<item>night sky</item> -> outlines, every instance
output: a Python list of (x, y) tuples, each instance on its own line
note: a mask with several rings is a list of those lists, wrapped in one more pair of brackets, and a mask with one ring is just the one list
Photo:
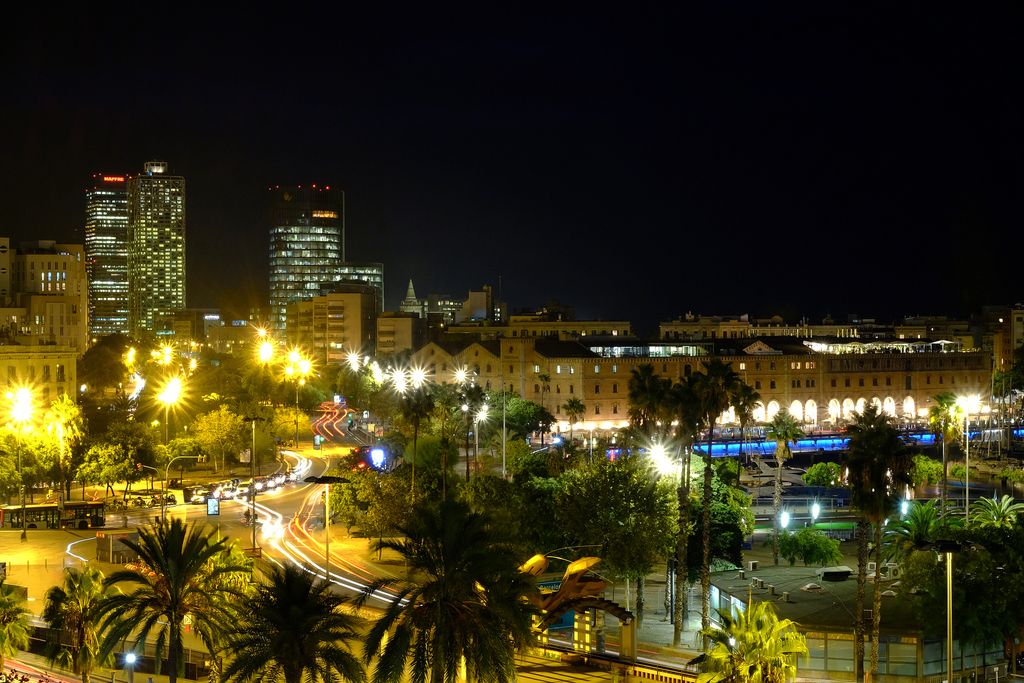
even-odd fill
[(15, 10), (0, 29), (2, 235), (82, 241), (85, 184), (91, 172), (139, 172), (145, 160), (162, 159), (187, 178), (189, 304), (239, 306), (266, 300), (267, 185), (316, 182), (341, 186), (347, 193), (349, 259), (385, 262), (388, 307), (396, 306), (411, 276), (421, 297), (432, 291), (459, 295), (502, 277), (503, 296), (515, 310), (557, 300), (575, 307), (579, 316), (634, 320), (643, 332), (683, 313), (781, 313), (788, 317), (964, 313), (983, 304), (1021, 302), (1022, 79), (1019, 12), (962, 5), (960, 14), (931, 3), (844, 8), (736, 2), (703, 10), (637, 9), (622, 3), (616, 13), (530, 13), (509, 8), (408, 14), (397, 4), (378, 15), (358, 14), (339, 4), (330, 12), (283, 5), (171, 14), (172, 4), (147, 4), (155, 13), (89, 3), (69, 14)]

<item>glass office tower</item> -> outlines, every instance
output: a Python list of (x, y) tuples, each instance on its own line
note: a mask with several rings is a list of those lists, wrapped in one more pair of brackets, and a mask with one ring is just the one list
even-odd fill
[(336, 281), (344, 258), (345, 219), (344, 214), (344, 194), (341, 190), (322, 185), (305, 186), (277, 186), (270, 189), (270, 222), (269, 277), (271, 326), (279, 335), (284, 333), (287, 317), (287, 306), (290, 302), (307, 300), (319, 294), (324, 284)]
[(86, 193), (85, 244), (86, 268), (88, 283), (89, 334), (94, 337), (117, 333), (128, 334), (128, 293), (127, 236), (128, 230), (127, 187), (127, 175), (94, 173)]
[(129, 292), (129, 329), (132, 335), (147, 336), (153, 333), (155, 319), (185, 308), (186, 289), (185, 284), (185, 178), (169, 175), (166, 162), (154, 161), (144, 164), (144, 173), (128, 178), (128, 270)]

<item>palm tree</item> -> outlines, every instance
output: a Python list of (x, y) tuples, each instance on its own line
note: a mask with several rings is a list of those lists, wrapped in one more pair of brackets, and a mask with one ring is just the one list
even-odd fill
[(25, 599), (17, 590), (0, 582), (0, 671), (3, 671), (6, 658), (17, 656), (19, 651), (27, 649), (32, 628), (30, 621), (30, 612), (25, 606)]
[(570, 442), (573, 442), (573, 427), (575, 423), (580, 421), (585, 416), (585, 404), (577, 396), (569, 399), (562, 407), (568, 419), (570, 428)]
[(537, 379), (540, 384), (541, 396), (541, 406), (546, 409), (546, 394), (550, 392), (550, 386), (551, 378), (549, 373), (545, 372), (537, 375)]
[(649, 363), (645, 363), (632, 370), (628, 385), (629, 417), (633, 426), (649, 438), (653, 437), (653, 432), (659, 417), (663, 414), (667, 394), (671, 386), (671, 381), (656, 374), (653, 365)]
[(981, 498), (971, 504), (971, 521), (973, 525), (983, 528), (993, 528), (1007, 530), (1013, 529), (1017, 525), (1020, 518), (1024, 513), (1024, 503), (1015, 502), (1011, 496), (1005, 495), (997, 499), (994, 493), (992, 498)]
[[(904, 561), (915, 552), (929, 547), (938, 537), (942, 530), (948, 526), (942, 518), (942, 514), (934, 499), (921, 502), (915, 502), (910, 505), (904, 518), (892, 521), (884, 528), (885, 557), (891, 561)], [(958, 521), (958, 517), (949, 521), (955, 525)]]
[(58, 447), (57, 467), (65, 496), (70, 497), (71, 484), (73, 479), (73, 470), (70, 460), (72, 451), (82, 440), (84, 433), (84, 422), (80, 408), (67, 394), (63, 394), (53, 401), (44, 419), (48, 433), (56, 440)]
[(69, 567), (64, 570), (63, 586), (52, 586), (47, 593), (42, 617), (53, 631), (47, 654), (47, 661), (70, 669), (81, 676), (82, 683), (89, 683), (92, 670), (109, 662), (109, 657), (101, 656), (100, 647), (102, 637), (100, 604), (114, 593), (114, 589), (104, 584), (104, 574), (96, 568), (86, 566), (82, 568)]
[(514, 652), (530, 643), (532, 608), (525, 598), (534, 590), (529, 577), (520, 572), (510, 545), (496, 532), (485, 515), (472, 512), (463, 502), (445, 501), (439, 507), (419, 506), (407, 526), (399, 529), (406, 539), (380, 541), (377, 548), (393, 550), (403, 557), (410, 571), (407, 581), (379, 580), (370, 585), (356, 604), (360, 605), (380, 590), (390, 589), (396, 593), (365, 637), (364, 661), (377, 659), (372, 676), (373, 683), (391, 683), (402, 679), (408, 665), (412, 681), (454, 682), (464, 660), (468, 681), (486, 680), (501, 683), (516, 680)]
[(422, 420), (429, 418), (434, 410), (434, 402), (432, 394), (426, 387), (421, 385), (402, 395), (400, 405), (402, 416), (413, 425), (413, 444), (411, 462), (412, 467), (411, 486), (411, 496), (415, 497), (415, 476), (419, 428)]
[(446, 499), (449, 464), (448, 459), (453, 439), (457, 432), (459, 424), (456, 418), (459, 412), (459, 396), (455, 386), (448, 384), (434, 384), (431, 394), (434, 407), (433, 424), (438, 432), (440, 444), (441, 466), (442, 500)]
[(466, 422), (466, 429), (465, 433), (466, 441), (466, 480), (469, 481), (470, 477), (470, 433), (473, 421), (479, 410), (486, 400), (486, 395), (483, 389), (474, 382), (463, 387), (462, 394), (462, 403), (461, 408), (465, 414)]
[(735, 610), (732, 615), (718, 611), (723, 627), (704, 630), (712, 645), (704, 656), (705, 672), (698, 675), (697, 683), (781, 683), (796, 679), (798, 657), (808, 652), (804, 636), (798, 632), (796, 624), (788, 619), (779, 620), (771, 602), (760, 602), (749, 606), (745, 611)]
[(782, 472), (783, 464), (793, 455), (789, 444), (794, 444), (805, 435), (795, 419), (787, 410), (778, 412), (769, 425), (766, 433), (768, 438), (776, 441), (776, 462), (773, 497), (773, 525), (772, 542), (774, 563), (777, 567), (779, 560), (779, 549), (778, 545), (779, 527), (779, 520), (782, 504)]
[(933, 433), (941, 440), (942, 472), (940, 495), (942, 512), (945, 516), (946, 506), (948, 469), (947, 464), (947, 441), (955, 437), (957, 428), (960, 423), (955, 414), (957, 404), (955, 395), (949, 392), (942, 392), (932, 397), (934, 404), (929, 409), (928, 421)]
[[(847, 466), (852, 505), (860, 511), (862, 523), (858, 523), (858, 581), (855, 628), (855, 656), (858, 662), (858, 679), (862, 678), (863, 656), (863, 602), (867, 565), (867, 526), (873, 523), (875, 527), (875, 555), (876, 567), (881, 566), (883, 525), (904, 488), (910, 485), (912, 462), (910, 450), (889, 416), (879, 411), (873, 403), (848, 428), (849, 438)], [(876, 576), (872, 614), (872, 644), (870, 668), (872, 678), (876, 678), (878, 663), (878, 638), (881, 615), (881, 582)]]
[(176, 683), (178, 672), (183, 663), (182, 634), (186, 615), (191, 619), (191, 631), (199, 637), (211, 653), (216, 650), (216, 635), (235, 617), (226, 598), (245, 599), (245, 595), (223, 579), (229, 574), (248, 571), (245, 566), (231, 562), (218, 562), (218, 557), (228, 553), (227, 539), (213, 540), (203, 525), (187, 524), (179, 519), (140, 529), (138, 541), (123, 541), (138, 557), (133, 568), (115, 572), (106, 579), (105, 585), (125, 584), (132, 590), (111, 595), (101, 604), (102, 626), (107, 631), (101, 646), (101, 654), (110, 653), (122, 641), (133, 640), (140, 649), (153, 635), (159, 657), (166, 655), (170, 683)]
[(713, 478), (712, 451), (715, 422), (722, 413), (728, 409), (742, 381), (737, 373), (732, 370), (731, 365), (716, 358), (705, 363), (706, 370), (702, 373), (695, 373), (695, 387), (701, 408), (700, 412), (707, 431), (707, 449), (705, 461), (702, 502), (702, 537), (703, 547), (701, 573), (702, 601), (702, 629), (707, 630), (710, 626), (710, 570), (712, 486)]
[(675, 553), (675, 594), (677, 598), (674, 605), (673, 622), (673, 646), (680, 645), (682, 632), (688, 615), (686, 595), (689, 589), (688, 566), (688, 547), (690, 528), (689, 514), (691, 457), (693, 445), (699, 436), (701, 421), (701, 404), (695, 388), (696, 382), (695, 377), (691, 376), (682, 382), (674, 384), (669, 391), (666, 400), (677, 425), (675, 435), (683, 461), (679, 485), (677, 490), (678, 532)]
[[(761, 401), (761, 394), (749, 385), (744, 382), (739, 385), (733, 399), (733, 406), (740, 424), (741, 434), (741, 442), (745, 442), (746, 429), (753, 421), (753, 413)], [(737, 472), (737, 486), (739, 483), (739, 474), (740, 468), (738, 459)]]
[(283, 679), (287, 683), (334, 681), (338, 673), (344, 681), (364, 681), (366, 677), (360, 661), (350, 650), (350, 643), (358, 638), (356, 617), (341, 610), (348, 599), (333, 594), (327, 582), (292, 564), (282, 567), (272, 566), (241, 617), (225, 635), (232, 658), (223, 675), (225, 679), (238, 681)]

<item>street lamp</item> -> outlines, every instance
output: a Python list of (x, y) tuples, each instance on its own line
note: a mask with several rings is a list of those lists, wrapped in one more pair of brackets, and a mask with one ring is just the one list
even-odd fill
[(16, 389), (12, 392), (7, 392), (6, 397), (12, 401), (10, 415), (11, 419), (18, 427), (18, 468), (20, 484), (21, 510), (21, 517), (22, 527), (20, 537), (24, 542), (27, 538), (25, 488), (23, 475), (22, 454), (24, 447), (22, 435), (26, 425), (32, 420), (34, 409), (33, 402), (34, 398), (31, 389), (23, 386)]
[(349, 483), (349, 479), (342, 477), (326, 475), (322, 476), (309, 476), (304, 479), (305, 483), (326, 484), (324, 496), (325, 506), (324, 526), (325, 530), (325, 576), (327, 581), (330, 582), (330, 537), (329, 531), (330, 519), (330, 508), (329, 504), (330, 488), (330, 484), (345, 483)]
[(481, 421), (486, 421), (488, 412), (488, 407), (486, 403), (484, 403), (477, 412), (474, 421), (474, 458), (478, 465), (479, 463), (479, 425)]
[(821, 507), (819, 502), (815, 501), (811, 507), (812, 525), (816, 524), (816, 522), (820, 515), (821, 511)]
[(127, 673), (127, 677), (128, 683), (134, 683), (134, 669), (137, 659), (137, 655), (133, 652), (128, 652), (124, 654), (124, 662)]
[(249, 493), (251, 506), (250, 521), (252, 528), (252, 548), (254, 554), (258, 552), (256, 532), (256, 484), (255, 480), (256, 474), (256, 422), (266, 419), (258, 416), (248, 416), (242, 419), (251, 423), (252, 443), (252, 449), (250, 454), (251, 476), (251, 484)]
[(299, 394), (299, 388), (305, 384), (306, 378), (312, 371), (312, 362), (307, 358), (303, 357), (297, 349), (292, 349), (288, 354), (289, 365), (284, 369), (287, 376), (295, 379), (295, 389), (294, 420), (295, 424), (294, 439), (294, 446), (298, 449), (298, 436), (299, 414), (298, 402)]
[(780, 514), (780, 525), (782, 529), (787, 529), (789, 525), (790, 521), (790, 513), (784, 509)]
[(165, 472), (163, 490), (163, 494), (161, 497), (161, 522), (165, 521), (166, 499), (167, 499), (169, 471), (171, 464), (177, 460), (182, 459), (198, 459), (202, 456), (190, 455), (181, 455), (173, 457), (169, 460), (165, 468)]
[(174, 376), (168, 380), (156, 399), (164, 405), (164, 444), (168, 443), (169, 437), (168, 426), (169, 408), (178, 402), (182, 393), (182, 382), (180, 376)]
[(970, 414), (973, 412), (979, 412), (980, 404), (980, 397), (977, 395), (969, 395), (971, 396), (958, 397), (956, 403), (963, 413), (964, 419), (965, 461), (965, 526), (969, 524), (970, 488), (970, 472), (969, 468), (970, 464), (969, 460), (970, 450)]

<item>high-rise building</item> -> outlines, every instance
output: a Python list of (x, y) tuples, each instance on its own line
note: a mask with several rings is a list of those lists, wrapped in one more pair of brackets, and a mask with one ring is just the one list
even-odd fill
[(383, 310), (384, 292), (384, 267), (382, 263), (357, 263), (345, 262), (340, 265), (337, 280), (341, 282), (358, 282), (368, 284), (377, 289), (377, 298), (378, 314)]
[(307, 300), (320, 294), (325, 284), (336, 281), (345, 256), (345, 240), (344, 193), (339, 189), (324, 185), (277, 187), (271, 188), (270, 213), (269, 283), (270, 295), (270, 325), (278, 334), (283, 333), (286, 325), (288, 303)]
[(89, 331), (93, 337), (116, 333), (128, 334), (128, 267), (127, 244), (128, 224), (127, 175), (114, 175), (98, 173), (92, 175), (91, 183), (86, 193), (85, 247), (89, 305)]
[(128, 237), (129, 331), (136, 336), (153, 334), (155, 318), (184, 308), (186, 299), (185, 268), (186, 225), (185, 216), (185, 179), (181, 176), (169, 175), (167, 162), (155, 161), (144, 164), (144, 173), (128, 178)]

